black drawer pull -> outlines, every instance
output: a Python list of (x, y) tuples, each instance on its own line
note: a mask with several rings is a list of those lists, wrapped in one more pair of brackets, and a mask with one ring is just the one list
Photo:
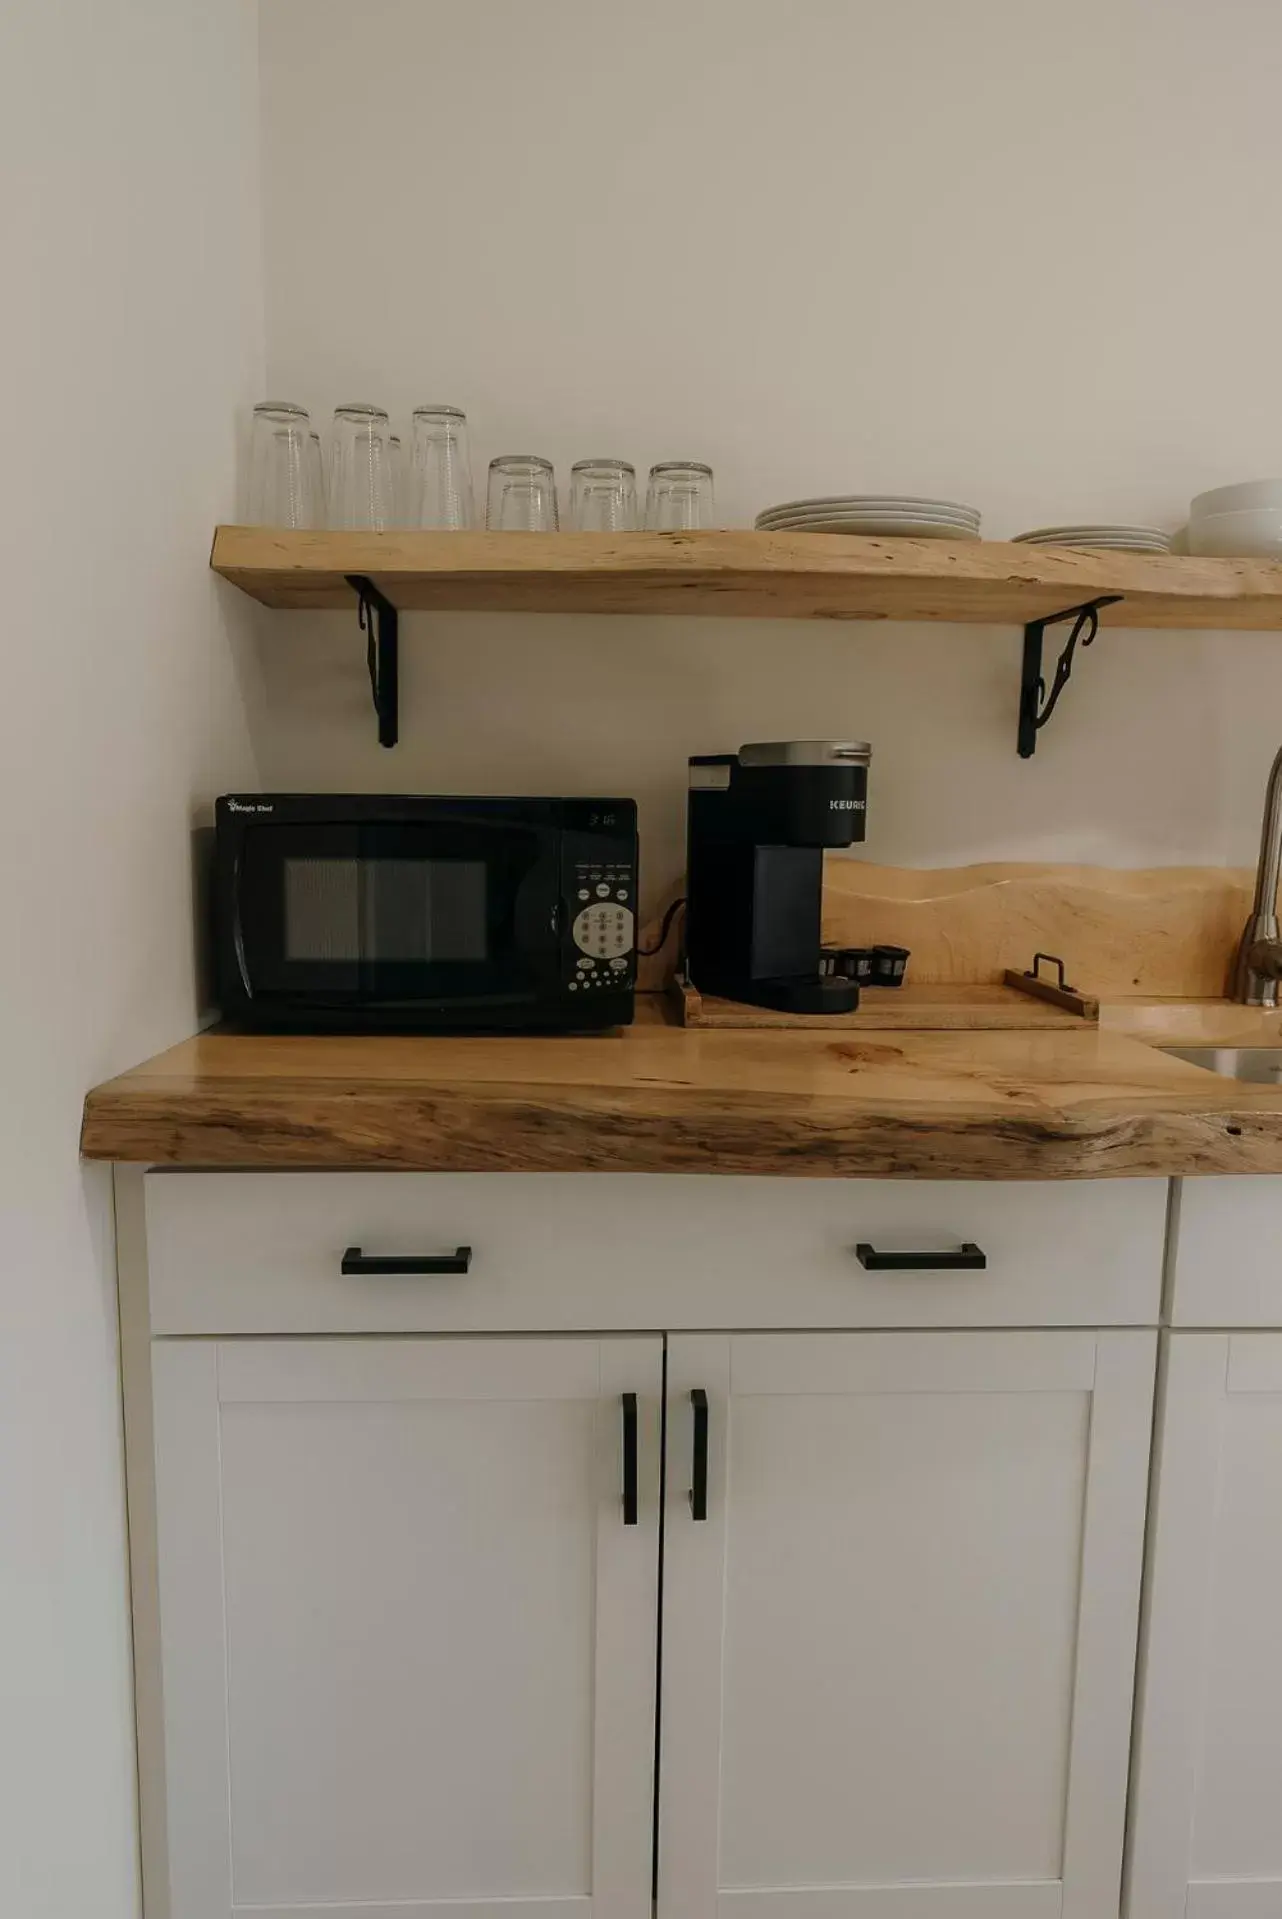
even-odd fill
[(623, 1522), (625, 1526), (635, 1526), (638, 1522), (638, 1417), (637, 1394), (630, 1392), (621, 1395), (623, 1425), (622, 1429), (623, 1443)]
[(708, 1401), (705, 1389), (693, 1389), (690, 1394), (693, 1411), (692, 1486), (689, 1496), (692, 1519), (701, 1522), (707, 1520), (708, 1486)]
[(867, 1242), (860, 1242), (855, 1249), (861, 1266), (872, 1271), (981, 1271), (987, 1268), (987, 1257), (976, 1243), (965, 1242), (954, 1252), (880, 1252)]
[(439, 1255), (381, 1257), (364, 1255), (360, 1247), (347, 1248), (341, 1259), (341, 1273), (346, 1276), (375, 1275), (409, 1275), (464, 1274), (469, 1271), (472, 1255), (471, 1246), (459, 1246), (453, 1254)]

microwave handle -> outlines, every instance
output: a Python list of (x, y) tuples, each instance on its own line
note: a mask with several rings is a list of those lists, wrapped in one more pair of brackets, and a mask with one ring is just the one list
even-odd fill
[(340, 1270), (343, 1276), (465, 1274), (470, 1270), (473, 1249), (469, 1246), (459, 1246), (452, 1255), (393, 1256), (385, 1257), (364, 1255), (361, 1248), (353, 1246), (346, 1249), (342, 1257)]
[(254, 993), (246, 958), (241, 910), (242, 843), (238, 841), (233, 857), (230, 901), (231, 935), (235, 959), (246, 1001), (253, 1001)]

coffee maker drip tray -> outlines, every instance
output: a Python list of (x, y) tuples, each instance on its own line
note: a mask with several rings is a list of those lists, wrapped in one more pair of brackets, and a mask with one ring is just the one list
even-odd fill
[(830, 1015), (855, 1011), (860, 1002), (860, 988), (852, 978), (818, 975), (753, 981), (752, 988), (755, 1004), (790, 1013)]

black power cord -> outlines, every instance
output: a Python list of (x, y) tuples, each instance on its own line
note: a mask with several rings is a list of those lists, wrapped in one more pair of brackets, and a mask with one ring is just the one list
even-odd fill
[(638, 955), (642, 957), (652, 957), (658, 954), (664, 947), (677, 914), (686, 904), (686, 896), (681, 896), (671, 903), (664, 914), (656, 943), (649, 947), (637, 947)]

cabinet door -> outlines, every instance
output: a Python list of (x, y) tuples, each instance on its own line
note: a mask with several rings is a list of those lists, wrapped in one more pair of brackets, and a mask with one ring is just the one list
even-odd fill
[[(1155, 1356), (1153, 1333), (765, 1334), (673, 1340), (669, 1367), (659, 1838), (659, 1919), (1101, 1919), (1118, 1906)], [(690, 1503), (696, 1414), (691, 1392), (708, 1396), (708, 1516), (698, 1521)]]
[[(651, 1897), (661, 1346), (659, 1339), (161, 1341), (154, 1349), (161, 1659), (164, 1700), (168, 1907), (149, 1902), (149, 1919), (219, 1919), (270, 1912), (273, 1919), (647, 1919)], [(623, 1523), (625, 1393), (638, 1400), (638, 1522)]]
[(1133, 1919), (1269, 1919), (1282, 1912), (1282, 1540), (1282, 1334), (1170, 1334), (1163, 1389), (1146, 1639), (1142, 1670), (1128, 1909)]

